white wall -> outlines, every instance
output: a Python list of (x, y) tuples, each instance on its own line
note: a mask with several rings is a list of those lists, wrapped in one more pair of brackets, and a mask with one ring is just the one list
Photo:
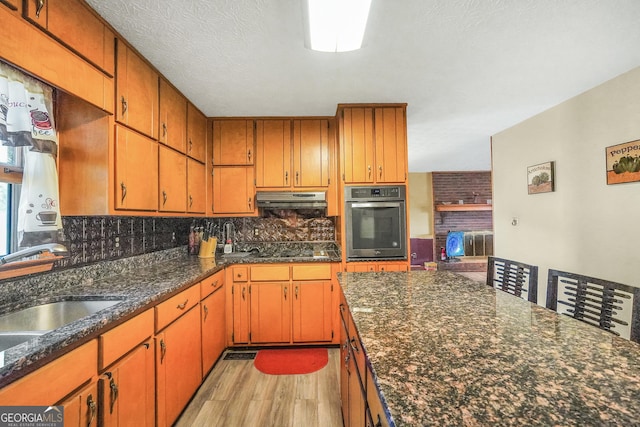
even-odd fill
[[(640, 182), (611, 185), (606, 184), (605, 147), (640, 139), (640, 67), (620, 76), (493, 136), (492, 151), (495, 255), (539, 266), (539, 284), (538, 303), (544, 306), (548, 268), (553, 268), (619, 282), (640, 287)], [(526, 167), (547, 161), (555, 161), (556, 181), (555, 192), (527, 195)], [(512, 217), (519, 217), (519, 225), (511, 226)]]
[(433, 193), (432, 186), (432, 177), (431, 173), (409, 173), (408, 181), (409, 193), (410, 236), (413, 238), (433, 238), (433, 206), (432, 197)]

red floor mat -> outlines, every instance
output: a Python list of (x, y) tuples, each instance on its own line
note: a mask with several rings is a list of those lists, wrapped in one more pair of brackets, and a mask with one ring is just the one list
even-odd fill
[(260, 371), (266, 374), (277, 375), (285, 375), (306, 374), (314, 372), (324, 367), (328, 362), (328, 353), (326, 348), (311, 348), (307, 349), (274, 349), (260, 350), (257, 355), (254, 361), (254, 366)]

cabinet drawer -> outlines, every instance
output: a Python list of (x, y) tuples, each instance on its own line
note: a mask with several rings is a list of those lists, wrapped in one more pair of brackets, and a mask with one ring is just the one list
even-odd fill
[(220, 288), (224, 283), (224, 271), (220, 271), (201, 281), (200, 286), (200, 296), (201, 300), (205, 298), (216, 290)]
[(99, 369), (101, 370), (110, 365), (153, 334), (154, 329), (154, 316), (153, 309), (149, 309), (141, 314), (110, 330), (99, 337), (100, 350), (99, 357)]
[(186, 290), (181, 292), (155, 307), (156, 321), (156, 332), (161, 330), (176, 319), (186, 312), (200, 301), (200, 284), (193, 286)]
[(25, 405), (44, 405), (48, 406), (54, 404), (97, 374), (97, 365), (98, 347), (97, 340), (94, 339), (76, 349), (69, 352), (30, 374), (12, 383), (0, 390), (0, 406)]
[(248, 272), (248, 267), (244, 266), (242, 267), (234, 267), (232, 268), (232, 272), (233, 282), (247, 282), (249, 277)]
[(292, 279), (295, 280), (331, 280), (331, 264), (304, 264), (302, 265), (293, 265), (292, 270)]
[(267, 266), (255, 266), (251, 267), (251, 281), (288, 281), (290, 277), (289, 269), (289, 265), (271, 265)]

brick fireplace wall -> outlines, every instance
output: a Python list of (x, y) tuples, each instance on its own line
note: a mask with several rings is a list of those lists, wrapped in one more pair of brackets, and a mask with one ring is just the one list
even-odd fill
[(477, 172), (432, 172), (433, 186), (434, 216), (434, 251), (437, 257), (440, 253), (440, 248), (445, 246), (447, 232), (452, 231), (493, 231), (492, 211), (473, 211), (435, 212), (435, 206), (448, 202), (457, 205), (461, 199), (465, 205), (474, 204), (486, 204), (488, 199), (492, 199), (491, 171), (479, 171)]

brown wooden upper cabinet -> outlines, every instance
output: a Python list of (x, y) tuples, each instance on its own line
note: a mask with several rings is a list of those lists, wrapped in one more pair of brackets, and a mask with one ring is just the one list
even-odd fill
[(164, 79), (160, 77), (160, 85), (159, 94), (160, 98), (159, 105), (159, 118), (158, 141), (173, 148), (182, 153), (186, 153), (187, 121), (187, 100), (170, 84)]
[(158, 210), (165, 212), (185, 212), (187, 204), (187, 166), (186, 162), (187, 158), (182, 154), (164, 146), (159, 145), (159, 175), (158, 198)]
[(205, 164), (206, 158), (207, 126), (207, 117), (199, 111), (194, 105), (189, 102), (187, 104), (187, 143), (186, 152), (188, 156), (197, 160)]
[(154, 139), (158, 139), (158, 75), (148, 63), (122, 41), (118, 39), (117, 48), (116, 81), (116, 120)]
[(158, 142), (116, 124), (115, 153), (115, 172), (114, 176), (115, 198), (115, 209), (142, 210), (156, 211), (158, 205), (157, 191), (158, 179)]
[(343, 147), (343, 160), (344, 164), (343, 177), (345, 183), (405, 183), (407, 179), (407, 152), (405, 106), (389, 107), (344, 107), (340, 119), (340, 136)]
[(329, 128), (329, 122), (325, 119), (302, 119), (293, 121), (293, 187), (325, 187), (329, 185), (330, 162), (329, 149), (329, 140), (328, 136)]
[(247, 119), (225, 119), (225, 120), (213, 120), (213, 165), (253, 165), (255, 160), (254, 139), (254, 124), (253, 120)]
[(205, 165), (188, 157), (187, 162), (187, 212), (192, 213), (205, 213), (206, 202), (205, 181)]
[(231, 167), (213, 167), (212, 185), (213, 187), (212, 214), (228, 214), (239, 215), (243, 214), (256, 215), (255, 205), (254, 166), (233, 166)]
[(282, 120), (256, 120), (256, 187), (261, 188), (268, 187), (287, 188), (292, 186), (293, 178), (291, 156), (292, 158), (291, 120), (286, 119)]
[[(83, 1), (75, 0), (24, 0), (23, 16), (28, 20), (49, 33), (110, 76), (114, 76), (114, 43), (115, 35), (96, 15)], [(10, 3), (16, 3), (17, 8), (17, 0), (11, 0)]]
[(330, 160), (328, 135), (329, 129), (328, 119), (316, 119), (274, 120), (256, 120), (256, 188), (281, 188), (285, 189), (303, 187), (325, 187), (329, 185)]

